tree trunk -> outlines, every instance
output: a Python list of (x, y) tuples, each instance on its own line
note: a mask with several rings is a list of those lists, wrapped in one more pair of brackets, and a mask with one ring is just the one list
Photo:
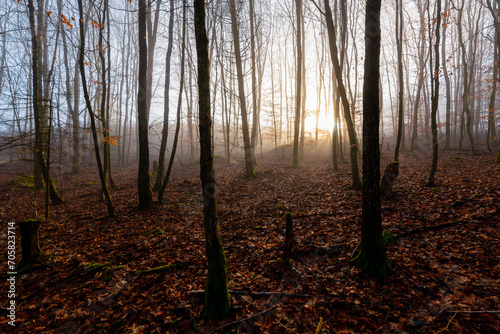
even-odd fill
[[(487, 6), (492, 16), (495, 26), (495, 46), (493, 64), (493, 73), (491, 93), (488, 109), (487, 136), (487, 145), (490, 152), (491, 152), (490, 143), (491, 138), (496, 138), (495, 111), (495, 103), (497, 86), (499, 61), (500, 41), (500, 26), (498, 9), (499, 4), (497, 0), (495, 9), (490, 0), (487, 1)], [(498, 153), (496, 158), (496, 162), (500, 162), (500, 140), (496, 139), (499, 144), (499, 148)]]
[[(194, 0), (194, 11), (195, 31), (198, 65), (199, 115), (200, 149), (200, 178), (202, 183), (203, 197), (203, 212), (206, 242), (206, 254), (208, 261), (208, 272), (205, 290), (205, 315), (209, 320), (226, 318), (230, 310), (230, 296), (228, 292), (227, 281), (228, 268), (226, 256), (221, 242), (218, 222), (215, 191), (215, 174), (214, 176), (211, 130), (212, 124), (210, 108), (210, 69), (208, 53), (208, 39), (206, 34), (204, 0)], [(231, 1), (232, 13), (235, 17), (234, 1)]]
[(361, 237), (360, 252), (350, 262), (380, 282), (384, 282), (387, 275), (392, 271), (391, 266), (386, 254), (382, 236), (380, 189), (379, 181), (380, 175), (379, 128), (379, 91), (378, 84), (380, 76), (379, 66), (380, 58), (380, 14), (381, 0), (367, 0), (366, 5), (365, 32), (365, 55), (363, 93), (363, 175), (362, 208)]
[(244, 151), (246, 171), (246, 177), (250, 179), (256, 176), (253, 170), (253, 166), (251, 149), (251, 144), (249, 134), (249, 130), (247, 114), (246, 98), (244, 86), (244, 81), (240, 48), (239, 33), (236, 11), (235, 1), (229, 1), (230, 8), (231, 20), (231, 24), (234, 43), (238, 83), (238, 88), (242, 120), (242, 128), (244, 144)]
[(79, 65), (83, 90), (87, 109), (89, 114), (95, 154), (98, 167), (99, 176), (103, 193), (107, 203), (108, 217), (114, 217), (114, 207), (107, 188), (103, 167), (101, 162), (98, 139), (95, 121), (95, 118), (88, 92), (85, 73), (84, 60), (85, 40), (84, 21), (82, 0), (78, 0), (79, 13), (80, 17), (79, 21), (80, 35)]
[(457, 20), (458, 26), (458, 36), (460, 47), (462, 51), (463, 80), (464, 89), (462, 97), (463, 103), (463, 111), (465, 114), (466, 122), (465, 126), (471, 148), (471, 151), (474, 156), (477, 155), (474, 145), (474, 142), (472, 134), (472, 122), (469, 102), (470, 94), (470, 89), (468, 62), (467, 64), (465, 46), (463, 41), (462, 26), (463, 22), (462, 21), (463, 9), (465, 4), (465, 0), (463, 0), (461, 7), (459, 11)]
[[(441, 24), (441, 0), (436, 0), (436, 14), (435, 37), (434, 45), (435, 57), (435, 67), (433, 72), (432, 67), (432, 57), (430, 62), (431, 84), (431, 92), (432, 98), (431, 105), (431, 127), (432, 131), (433, 155), (431, 168), (429, 178), (426, 185), (430, 187), (435, 187), (435, 174), (437, 169), (438, 157), (438, 149), (437, 126), (436, 116), (438, 107), (439, 97), (439, 71), (440, 67), (439, 60), (440, 26)], [(432, 53), (432, 40), (430, 30), (429, 33), (430, 52)]]
[(158, 162), (158, 171), (156, 176), (156, 180), (153, 189), (155, 190), (159, 190), (162, 184), (163, 180), (164, 163), (165, 159), (165, 154), (168, 137), (169, 111), (169, 102), (170, 104), (169, 96), (170, 84), (171, 58), (173, 47), (173, 38), (174, 16), (174, 0), (170, 0), (170, 13), (169, 17), (168, 40), (168, 44), (166, 56), (165, 81), (164, 92), (164, 107), (163, 124), (159, 155)]
[(336, 42), (336, 36), (335, 27), (333, 23), (332, 13), (329, 5), (328, 0), (325, 0), (325, 9), (327, 26), (330, 49), (330, 53), (335, 72), (335, 75), (337, 82), (338, 91), (341, 98), (344, 112), (344, 116), (348, 131), (350, 146), (351, 170), (352, 184), (350, 189), (359, 190), (362, 188), (362, 183), (359, 174), (357, 159), (358, 151), (358, 146), (356, 142), (356, 137), (354, 125), (351, 116), (350, 108), (345, 87), (343, 83), (341, 69), (338, 57), (338, 52)]
[[(445, 112), (446, 116), (445, 133), (445, 143), (444, 150), (450, 150), (451, 128), (451, 93), (450, 80), (448, 72), (447, 63), (448, 65), (448, 59), (446, 59), (446, 34), (447, 26), (449, 22), (447, 18), (446, 24), (443, 24), (442, 43), (441, 47), (442, 49), (442, 60), (443, 72), (445, 81), (446, 89), (446, 107)], [(449, 4), (449, 0), (445, 0), (445, 5), (444, 10), (445, 14), (448, 10)]]
[(179, 95), (178, 99), (177, 110), (177, 119), (173, 145), (165, 178), (160, 189), (158, 196), (158, 202), (162, 203), (165, 189), (168, 183), (172, 168), (175, 157), (178, 141), (181, 119), (182, 97), (182, 93), (184, 86), (185, 61), (186, 41), (186, 13), (187, 5), (185, 2), (183, 6), (182, 41), (181, 47), (182, 49), (181, 53), (180, 72)]
[(302, 0), (295, 0), (296, 12), (296, 23), (297, 27), (296, 34), (297, 45), (296, 78), (296, 84), (295, 99), (296, 105), (295, 109), (294, 130), (293, 158), (292, 167), (297, 168), (299, 167), (299, 138), (300, 128), (301, 114), (302, 76), (302, 35), (301, 30), (302, 4)]
[[(63, 54), (66, 77), (66, 100), (70, 117), (72, 122), (72, 151), (73, 149), (71, 174), (81, 174), (80, 157), (80, 137), (79, 114), (79, 87), (80, 89), (79, 70), (78, 65), (75, 65), (75, 69), (73, 81), (73, 97), (71, 92), (69, 58), (65, 33), (62, 34), (63, 44)], [(58, 3), (62, 1), (59, 0)]]
[(18, 223), (20, 231), (21, 239), (21, 246), (22, 258), (19, 264), (19, 268), (20, 267), (36, 263), (40, 255), (43, 254), (39, 244), (39, 233), (40, 225), (44, 218), (37, 218), (28, 220)]
[(256, 79), (257, 64), (255, 50), (255, 31), (256, 33), (254, 22), (255, 17), (254, 4), (254, 0), (249, 0), (249, 10), (250, 32), (250, 41), (251, 61), (252, 101), (252, 109), (253, 107), (252, 116), (251, 145), (252, 161), (253, 165), (258, 166), (255, 155), (255, 150), (257, 139), (257, 135), (259, 119), (259, 114), (257, 100), (257, 77)]
[(138, 31), (139, 51), (139, 83), (137, 99), (139, 147), (138, 191), (139, 201), (139, 209), (144, 210), (148, 209), (153, 206), (152, 195), (150, 187), (149, 170), (149, 154), (148, 131), (148, 119), (147, 96), (148, 89), (147, 86), (147, 56), (146, 33), (146, 13), (147, 7), (146, 0), (139, 0), (138, 5), (138, 23), (139, 27)]
[(37, 183), (37, 170), (40, 172), (49, 190), (51, 200), (53, 204), (59, 204), (65, 202), (58, 194), (49, 172), (49, 167), (44, 155), (44, 130), (45, 126), (42, 126), (43, 121), (48, 119), (41, 113), (42, 105), (41, 73), (40, 46), (41, 33), (35, 26), (35, 18), (33, 1), (29, 0), (28, 3), (29, 18), (32, 41), (32, 61), (33, 83), (33, 111), (35, 127), (35, 143), (34, 147), (35, 173), (34, 178)]
[(403, 103), (404, 87), (403, 74), (402, 51), (402, 38), (403, 24), (402, 20), (403, 16), (402, 0), (396, 0), (396, 38), (398, 58), (398, 85), (399, 89), (398, 94), (398, 132), (397, 137), (394, 157), (394, 161), (399, 161), (399, 153), (401, 145), (401, 141), (405, 139), (403, 138), (404, 126), (404, 108)]
[(147, 1), (147, 9), (145, 13), (146, 17), (147, 33), (147, 75), (146, 73), (147, 81), (147, 122), (149, 125), (149, 119), (152, 96), (153, 73), (154, 61), (154, 53), (157, 35), (158, 26), (160, 10), (161, 0), (156, 0), (156, 9), (154, 12), (154, 21), (152, 22), (151, 16), (153, 9), (151, 5), (153, 2)]

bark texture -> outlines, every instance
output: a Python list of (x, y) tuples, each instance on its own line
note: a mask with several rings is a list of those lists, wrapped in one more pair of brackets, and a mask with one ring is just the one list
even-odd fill
[[(200, 176), (203, 193), (203, 213), (206, 242), (206, 254), (208, 261), (208, 272), (205, 290), (205, 316), (209, 319), (224, 319), (228, 314), (231, 306), (227, 283), (227, 276), (228, 270), (227, 261), (220, 237), (215, 194), (215, 177), (213, 167), (212, 136), (212, 129), (210, 87), (210, 68), (208, 52), (208, 39), (206, 31), (204, 0), (194, 0), (195, 37), (196, 41), (198, 73), (199, 111), (200, 157)], [(231, 1), (232, 7), (235, 4)]]
[(379, 126), (380, 117), (379, 112), (379, 88), (378, 84), (380, 76), (379, 66), (380, 60), (380, 14), (381, 0), (367, 0), (366, 5), (365, 34), (365, 53), (363, 95), (363, 173), (362, 206), (361, 238), (360, 251), (350, 262), (372, 277), (383, 283), (388, 274), (392, 271), (390, 263), (387, 257), (382, 235), (380, 188), (379, 182), (380, 178)]

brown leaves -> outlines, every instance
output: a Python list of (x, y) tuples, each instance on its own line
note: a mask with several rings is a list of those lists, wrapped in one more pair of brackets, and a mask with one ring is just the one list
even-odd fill
[[(203, 298), (186, 292), (204, 289), (207, 268), (204, 250), (204, 232), (201, 217), (200, 187), (197, 164), (175, 166), (165, 203), (145, 212), (136, 211), (136, 168), (113, 168), (114, 178), (119, 187), (111, 192), (118, 211), (115, 219), (106, 218), (105, 205), (99, 201), (99, 186), (95, 168), (90, 165), (83, 175), (71, 176), (62, 170), (63, 191), (68, 204), (51, 208), (53, 218), (43, 225), (40, 236), (42, 250), (53, 257), (49, 265), (22, 276), (19, 287), (21, 331), (32, 332), (41, 327), (47, 332), (57, 332), (62, 328), (74, 332), (113, 332), (152, 331), (174, 333), (190, 333), (199, 325), (204, 333), (228, 323), (244, 319), (239, 325), (249, 331), (281, 333), (289, 329), (299, 333), (313, 332), (323, 317), (321, 332), (418, 332), (432, 333), (446, 327), (453, 315), (448, 331), (499, 332), (499, 314), (461, 313), (500, 309), (500, 282), (498, 262), (499, 218), (493, 211), (499, 203), (498, 169), (489, 156), (469, 157), (463, 153), (443, 153), (436, 191), (421, 186), (427, 175), (426, 157), (403, 155), (401, 173), (395, 185), (395, 200), (383, 202), (383, 228), (395, 234), (463, 219), (463, 223), (404, 237), (388, 246), (388, 253), (393, 262), (395, 271), (384, 287), (360, 276), (357, 269), (349, 266), (348, 260), (359, 239), (360, 193), (347, 190), (350, 184), (349, 165), (341, 165), (340, 174), (332, 172), (329, 159), (309, 159), (299, 170), (287, 168), (284, 161), (264, 159), (257, 169), (257, 177), (250, 181), (241, 179), (241, 164), (216, 164), (218, 205), (222, 239), (229, 261), (229, 278), (231, 289), (253, 292), (283, 292), (287, 294), (233, 294), (233, 310), (226, 322), (206, 322), (202, 319)], [(31, 188), (16, 188), (6, 180), (0, 186), (2, 193), (9, 195), (1, 220), (18, 220), (32, 214), (31, 204), (19, 205), (14, 203), (44, 203), (41, 193), (35, 199)], [(285, 267), (279, 262), (284, 240), (284, 212), (293, 212), (297, 243), (290, 267)], [(106, 271), (83, 271), (84, 264), (105, 264)], [(167, 269), (144, 274), (139, 272), (178, 263)], [(6, 324), (0, 321), (0, 332), (4, 331)], [(115, 135), (105, 140), (120, 140)]]

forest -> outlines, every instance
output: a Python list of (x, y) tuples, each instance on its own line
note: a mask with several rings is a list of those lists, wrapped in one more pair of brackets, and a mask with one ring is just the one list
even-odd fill
[(500, 0), (127, 0), (7, 0), (0, 5), (0, 255), (2, 279), (0, 333), (500, 333), (500, 82)]

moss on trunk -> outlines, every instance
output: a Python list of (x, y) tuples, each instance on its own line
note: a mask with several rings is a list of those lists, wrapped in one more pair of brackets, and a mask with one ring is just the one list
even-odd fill
[(223, 319), (228, 315), (231, 307), (231, 298), (228, 292), (227, 281), (227, 277), (228, 269), (226, 256), (223, 248), (219, 241), (220, 240), (213, 240), (216, 244), (212, 245), (211, 253), (211, 257), (208, 262), (208, 272), (205, 290), (205, 315), (208, 320)]
[(351, 264), (359, 268), (363, 274), (365, 273), (374, 278), (380, 283), (384, 283), (387, 276), (392, 273), (392, 267), (390, 261), (387, 256), (383, 242), (382, 236), (372, 235), (373, 236), (361, 244), (360, 251), (355, 258), (350, 261)]

